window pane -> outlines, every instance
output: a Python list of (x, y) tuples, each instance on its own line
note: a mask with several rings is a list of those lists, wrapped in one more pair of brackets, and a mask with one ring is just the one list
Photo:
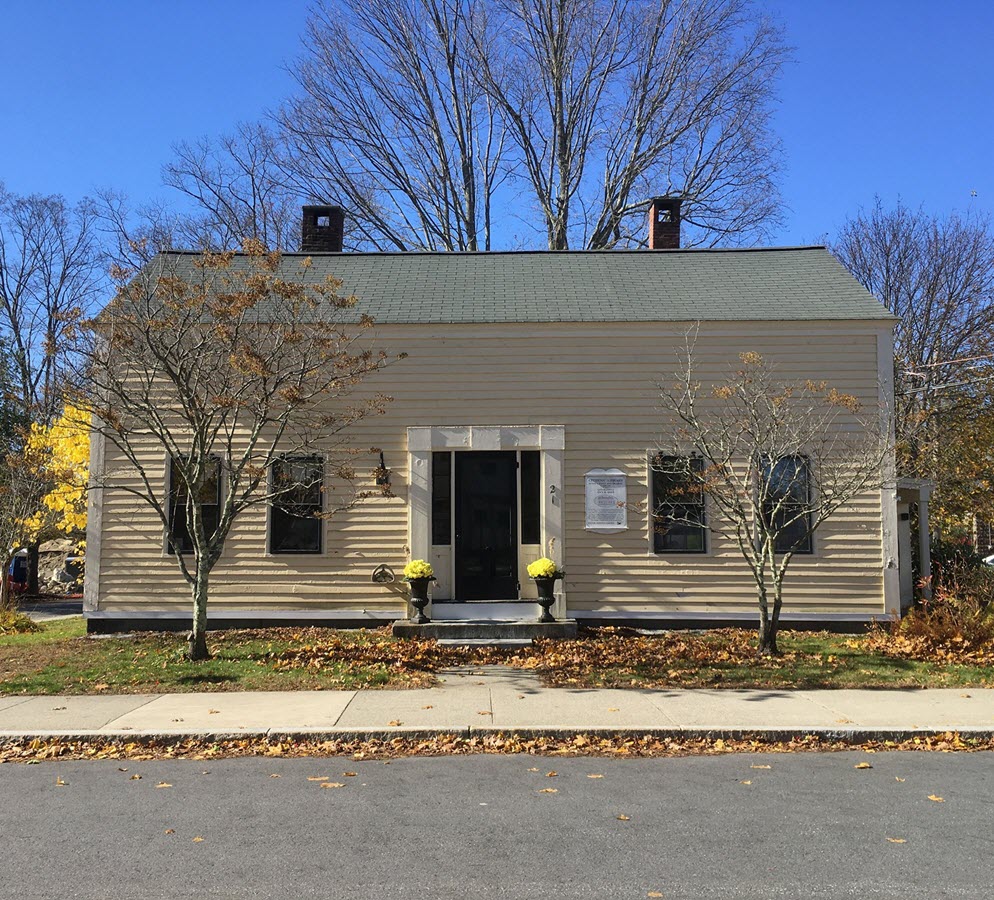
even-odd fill
[(541, 503), (541, 472), (539, 451), (521, 451), (520, 456), (521, 490), (521, 544), (541, 544), (541, 535), (540, 507)]
[(270, 517), (270, 552), (275, 553), (321, 553), (324, 465), (319, 457), (289, 457), (274, 462), (272, 469), (272, 488), (281, 493), (273, 500)]
[(271, 553), (321, 553), (321, 532), (323, 520), (316, 517), (313, 509), (290, 508), (274, 506), (271, 511)]
[(432, 545), (447, 545), (451, 543), (451, 452), (446, 451), (432, 453)]
[(653, 497), (653, 548), (656, 553), (675, 552), (706, 552), (706, 539), (705, 498), (701, 476), (703, 469), (703, 459), (668, 456), (656, 456), (653, 461), (652, 481)]
[(808, 509), (810, 494), (810, 476), (807, 458), (800, 456), (788, 456), (773, 461), (765, 460), (763, 468), (768, 483), (763, 512), (765, 521), (772, 521), (772, 527), (776, 534), (774, 545), (777, 552), (813, 553), (813, 544), (810, 529), (810, 513)]
[[(170, 543), (168, 550), (171, 554), (178, 551), (184, 554), (193, 553), (193, 543), (189, 529), (186, 503), (187, 491), (179, 472), (179, 460), (173, 459), (170, 465), (170, 524), (176, 540)], [(209, 537), (216, 531), (219, 518), (220, 492), (220, 461), (215, 459), (213, 470), (203, 484), (200, 491), (200, 504), (205, 533)]]

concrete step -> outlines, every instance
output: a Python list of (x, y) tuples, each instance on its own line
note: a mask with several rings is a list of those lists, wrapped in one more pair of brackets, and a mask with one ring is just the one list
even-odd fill
[(423, 639), (454, 640), (462, 641), (471, 640), (493, 641), (498, 640), (530, 640), (537, 637), (560, 639), (574, 638), (577, 633), (577, 624), (575, 619), (558, 620), (551, 623), (541, 623), (534, 619), (528, 620), (523, 619), (514, 621), (476, 620), (444, 621), (432, 621), (426, 624), (415, 624), (407, 620), (394, 621), (392, 631), (395, 636)]
[(536, 601), (472, 601), (464, 602), (442, 601), (433, 601), (430, 614), (433, 621), (464, 620), (488, 620), (515, 621), (536, 618), (540, 615), (540, 608)]
[(527, 647), (532, 644), (532, 639), (528, 638), (486, 639), (488, 638), (472, 639), (445, 638), (437, 640), (438, 646), (468, 647), (500, 647), (513, 649)]

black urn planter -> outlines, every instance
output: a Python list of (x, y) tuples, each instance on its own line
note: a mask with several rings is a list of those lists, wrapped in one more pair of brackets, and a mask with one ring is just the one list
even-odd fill
[(556, 621), (550, 610), (555, 601), (554, 590), (556, 579), (563, 577), (559, 574), (552, 576), (534, 578), (538, 592), (538, 603), (541, 607), (542, 611), (538, 621), (545, 623)]
[(408, 579), (411, 592), (411, 603), (417, 612), (409, 619), (415, 624), (425, 624), (430, 622), (429, 618), (425, 616), (423, 611), (429, 602), (428, 593), (428, 587), (430, 582), (435, 580), (435, 577), (415, 578)]

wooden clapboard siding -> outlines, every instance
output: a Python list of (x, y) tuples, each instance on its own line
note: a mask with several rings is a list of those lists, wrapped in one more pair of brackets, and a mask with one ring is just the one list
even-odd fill
[[(647, 451), (666, 444), (665, 426), (656, 408), (655, 382), (678, 367), (676, 354), (690, 325), (677, 323), (544, 323), (524, 325), (395, 325), (375, 328), (376, 346), (410, 355), (362, 385), (362, 393), (382, 392), (394, 397), (385, 414), (358, 423), (349, 433), (352, 446), (383, 449), (395, 497), (374, 496), (335, 516), (325, 525), (325, 553), (305, 556), (271, 556), (266, 553), (267, 512), (261, 507), (247, 512), (235, 525), (224, 554), (214, 572), (212, 594), (215, 607), (364, 608), (399, 614), (404, 607), (401, 586), (372, 584), (369, 574), (382, 562), (400, 570), (408, 556), (406, 428), (413, 425), (565, 425), (564, 479), (566, 588), (569, 608), (575, 611), (751, 611), (755, 603), (751, 577), (734, 544), (714, 534), (705, 554), (658, 556), (651, 553), (646, 508), (648, 498)], [(695, 352), (698, 378), (704, 382), (726, 376), (741, 351), (757, 351), (774, 360), (783, 376), (824, 380), (872, 405), (878, 402), (878, 334), (886, 323), (858, 322), (710, 322), (700, 326)], [(882, 501), (878, 491), (860, 498), (818, 530), (813, 557), (797, 557), (786, 582), (787, 609), (808, 612), (883, 613)], [(174, 560), (165, 554), (162, 529), (156, 517), (123, 491), (104, 491), (100, 548), (99, 604), (102, 609), (180, 608), (188, 593)], [(612, 536), (584, 531), (584, 473), (594, 467), (618, 467), (628, 474), (629, 530)], [(142, 462), (164, 479), (165, 461), (161, 449), (150, 448)], [(355, 460), (367, 479), (378, 459), (371, 454)], [(120, 464), (108, 449), (104, 465), (116, 470)]]

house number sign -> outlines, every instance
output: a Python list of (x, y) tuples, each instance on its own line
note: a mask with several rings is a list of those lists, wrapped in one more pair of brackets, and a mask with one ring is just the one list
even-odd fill
[(587, 530), (603, 533), (614, 533), (627, 529), (627, 502), (626, 475), (619, 469), (598, 469), (589, 470), (585, 475), (585, 526)]

